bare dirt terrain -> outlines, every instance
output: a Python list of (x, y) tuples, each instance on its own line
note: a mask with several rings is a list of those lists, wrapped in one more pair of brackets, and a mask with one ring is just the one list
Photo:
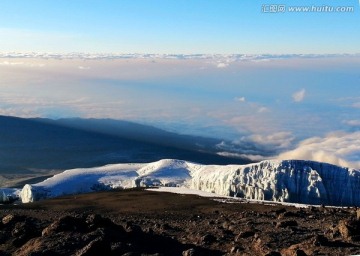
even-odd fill
[(323, 207), (302, 209), (288, 206), (274, 206), (250, 203), (237, 203), (227, 204), (193, 195), (182, 195), (154, 192), (136, 189), (129, 190), (95, 193), (64, 197), (23, 205), (0, 205), (0, 255), (76, 255), (80, 256), (97, 255), (274, 255), (347, 255), (360, 254), (360, 221), (358, 221), (357, 210), (352, 208), (344, 209)]

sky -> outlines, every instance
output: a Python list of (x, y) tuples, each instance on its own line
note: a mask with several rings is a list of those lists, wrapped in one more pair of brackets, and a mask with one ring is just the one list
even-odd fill
[[(255, 161), (267, 158), (293, 158), (323, 161), (350, 167), (360, 168), (360, 48), (360, 7), (358, 1), (343, 0), (291, 1), (259, 0), (225, 1), (216, 0), (177, 1), (143, 0), (93, 1), (3, 0), (0, 21), (0, 114), (24, 117), (46, 117), (51, 118), (74, 117), (114, 118), (149, 124), (175, 132), (220, 138), (224, 141), (218, 145), (219, 155), (246, 156)], [(351, 8), (348, 12), (326, 11), (325, 8)], [(313, 8), (318, 11), (292, 11), (292, 7)], [(273, 8), (284, 8), (284, 11), (272, 12)]]
[[(229, 0), (225, 1), (215, 0), (174, 1), (162, 0), (109, 0), (105, 1), (83, 0), (65, 0), (61, 1), (37, 0), (5, 0), (0, 4), (3, 11), (0, 20), (0, 48), (4, 51), (67, 52), (79, 52), (162, 53), (290, 53), (357, 53), (360, 40), (360, 9), (358, 0), (296, 0), (287, 1), (265, 0)], [(288, 8), (293, 6), (328, 7), (349, 6), (354, 8), (352, 12), (292, 12), (288, 11), (276, 13), (265, 12), (270, 5), (284, 5)]]

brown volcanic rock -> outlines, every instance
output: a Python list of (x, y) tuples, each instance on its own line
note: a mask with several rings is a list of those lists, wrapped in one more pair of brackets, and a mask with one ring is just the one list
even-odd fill
[(298, 225), (297, 221), (293, 220), (285, 220), (287, 221), (282, 221), (277, 223), (276, 226), (278, 228), (282, 228), (291, 227), (298, 226)]
[(84, 247), (75, 253), (76, 256), (87, 256), (106, 255), (110, 255), (111, 253), (111, 247), (109, 243), (103, 238), (101, 237), (97, 237)]
[(80, 218), (76, 218), (71, 216), (63, 216), (58, 220), (52, 223), (42, 231), (42, 236), (45, 236), (60, 233), (58, 232), (69, 231), (83, 231), (87, 229), (86, 224), (84, 220)]
[(359, 241), (360, 239), (360, 220), (356, 220), (349, 219), (345, 220), (340, 220), (337, 228), (338, 228), (339, 231), (342, 237), (347, 240), (354, 241)]
[(232, 256), (245, 255), (347, 255), (360, 253), (359, 226), (354, 209), (320, 208), (301, 209), (284, 206), (274, 206), (257, 203), (241, 203), (225, 204), (196, 196), (161, 193), (138, 190), (123, 190), (64, 197), (18, 206), (1, 206), (0, 241), (0, 255), (76, 255), (80, 256), (101, 255), (224, 255)]

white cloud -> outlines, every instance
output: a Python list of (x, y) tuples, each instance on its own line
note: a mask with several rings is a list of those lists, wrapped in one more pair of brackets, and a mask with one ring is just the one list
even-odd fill
[(279, 132), (267, 135), (255, 134), (247, 136), (244, 136), (239, 139), (231, 141), (223, 141), (215, 146), (219, 150), (218, 155), (241, 158), (247, 158), (253, 161), (260, 161), (266, 159), (272, 158), (274, 154), (275, 154), (289, 148), (294, 138), (291, 132)]
[(301, 102), (303, 101), (305, 97), (306, 91), (305, 89), (302, 89), (298, 91), (293, 94), (292, 97), (295, 102)]
[(78, 66), (78, 69), (83, 70), (87, 70), (92, 69), (90, 67), (86, 66)]
[(248, 102), (244, 96), (240, 97), (236, 97), (234, 100), (238, 102), (246, 102), (248, 107), (251, 108), (258, 113), (265, 113), (270, 112), (269, 108), (265, 107), (266, 106), (261, 106), (261, 105), (255, 102)]
[(16, 62), (2, 61), (4, 62), (0, 62), (0, 65), (3, 66), (13, 66), (22, 65), (25, 63), (23, 62)]
[(356, 127), (356, 126), (360, 126), (360, 120), (346, 120), (342, 122), (348, 125)]
[(258, 145), (261, 145), (268, 148), (273, 148), (274, 150), (283, 149), (289, 148), (289, 147), (294, 139), (294, 138), (291, 132), (277, 132), (272, 134), (266, 135), (255, 134), (247, 137), (247, 140)]
[[(153, 61), (156, 59), (174, 59), (187, 60), (194, 59), (215, 61), (215, 63), (220, 68), (228, 67), (230, 63), (237, 62), (268, 62), (272, 60), (297, 59), (311, 59), (342, 58), (345, 56), (341, 54), (333, 54), (329, 55), (325, 54), (320, 54), (316, 55), (312, 54), (293, 54), (289, 55), (285, 54), (259, 54), (255, 55), (247, 54), (145, 54), (119, 54), (108, 52), (110, 53), (96, 53), (76, 52), (60, 54), (62, 53), (54, 53), (54, 51), (46, 52), (43, 49), (38, 52), (0, 52), (0, 58), (34, 58), (57, 59), (113, 59), (149, 59)], [(55, 32), (45, 33), (36, 31), (17, 29), (8, 29), (0, 28), (0, 37), (7, 38), (12, 38), (17, 40), (15, 43), (23, 44), (24, 39), (26, 39), (31, 43), (35, 43), (31, 40), (36, 40), (37, 43), (39, 39), (47, 41), (60, 43), (58, 41), (68, 44), (79, 40), (79, 35), (73, 34), (66, 34)], [(346, 54), (346, 57), (359, 57), (359, 54)], [(14, 43), (12, 40), (8, 42)], [(15, 47), (9, 47), (12, 49)]]
[(265, 107), (261, 107), (258, 109), (258, 113), (265, 113), (269, 112), (269, 109)]
[(227, 63), (218, 63), (217, 66), (217, 68), (225, 68), (229, 66), (229, 64)]
[(331, 133), (322, 138), (320, 137), (315, 137), (307, 139), (299, 143), (298, 147), (293, 150), (281, 154), (276, 158), (284, 160), (289, 159), (310, 160), (329, 163), (342, 166), (354, 168), (360, 168), (360, 132), (347, 133), (341, 132), (334, 132), (336, 133)]
[(25, 62), (8, 61), (2, 61), (1, 63), (0, 61), (0, 66), (12, 66), (10, 67), (18, 66), (35, 67), (43, 67), (46, 65), (42, 63)]
[(261, 155), (245, 154), (231, 152), (227, 152), (225, 151), (223, 152), (217, 152), (217, 155), (228, 157), (237, 158), (245, 158), (250, 159), (250, 160), (255, 162), (264, 160), (264, 156)]
[(270, 154), (263, 148), (258, 149), (254, 143), (247, 140), (248, 139), (244, 137), (239, 140), (233, 141), (223, 141), (215, 146), (220, 151), (216, 153), (222, 156), (240, 158), (245, 158), (249, 159), (253, 161), (260, 161), (266, 159), (267, 159)]
[(9, 116), (14, 116), (26, 118), (36, 117), (40, 117), (40, 114), (35, 111), (33, 111), (30, 109), (19, 107), (6, 107), (4, 108), (0, 108), (0, 115)]
[(235, 100), (241, 102), (245, 102), (246, 100), (246, 98), (244, 97), (236, 97)]

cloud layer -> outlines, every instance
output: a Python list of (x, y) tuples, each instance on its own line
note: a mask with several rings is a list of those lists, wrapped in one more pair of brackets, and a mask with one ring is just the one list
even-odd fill
[(324, 137), (315, 137), (307, 139), (303, 141), (293, 150), (283, 153), (278, 156), (278, 159), (284, 160), (289, 159), (312, 160), (321, 162), (325, 162), (337, 165), (360, 169), (360, 131), (351, 133), (337, 132), (328, 134)]
[(306, 91), (305, 89), (302, 89), (298, 91), (293, 94), (292, 97), (295, 102), (299, 102), (303, 101), (305, 97)]
[(258, 62), (274, 60), (293, 59), (316, 59), (342, 57), (358, 57), (360, 54), (136, 54), (138, 53), (130, 54), (100, 53), (84, 53), (80, 52), (66, 53), (59, 53), (21, 52), (0, 52), (0, 58), (25, 58), (60, 59), (82, 59), (86, 60), (105, 59), (191, 59), (214, 60), (218, 68), (223, 68), (228, 67), (230, 63), (235, 62), (249, 61), (254, 62)]
[[(358, 103), (360, 99), (358, 84), (353, 78), (358, 76), (358, 65), (360, 57), (300, 55), (236, 55), (200, 54), (191, 55), (173, 54), (88, 54), (74, 53), (70, 54), (0, 53), (0, 114), (29, 117), (34, 116), (55, 118), (76, 116), (86, 117), (122, 119), (149, 124), (180, 133), (219, 138), (225, 142), (216, 146), (219, 154), (246, 157), (256, 161), (276, 156), (283, 152), (279, 157), (309, 159), (350, 166), (357, 166), (359, 152), (356, 146), (357, 133), (348, 133), (360, 130)], [(327, 133), (338, 130), (349, 131), (335, 136)], [(345, 68), (351, 79), (343, 76)], [(303, 141), (294, 149), (295, 144), (307, 138), (313, 138)], [(324, 83), (324, 72), (330, 75)], [(350, 146), (353, 151), (343, 152)], [(341, 145), (342, 139), (347, 142)], [(311, 97), (306, 96), (311, 92)]]

